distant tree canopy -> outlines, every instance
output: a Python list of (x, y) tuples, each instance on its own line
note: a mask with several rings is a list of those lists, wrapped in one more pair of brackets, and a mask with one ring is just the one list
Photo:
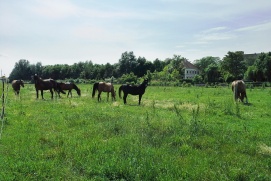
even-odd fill
[[(167, 58), (164, 60), (155, 59), (153, 62), (149, 61), (144, 57), (136, 57), (132, 51), (130, 52), (123, 52), (118, 62), (112, 65), (109, 63), (105, 64), (95, 64), (91, 61), (79, 62), (71, 65), (63, 64), (47, 65), (43, 66), (41, 62), (34, 64), (30, 64), (28, 60), (22, 59), (16, 63), (9, 77), (10, 82), (15, 79), (31, 80), (33, 75), (37, 74), (43, 78), (52, 78), (57, 80), (74, 79), (102, 80), (115, 78), (120, 80), (120, 82), (132, 82), (136, 83), (138, 78), (145, 76), (152, 80), (161, 81), (183, 81), (182, 79), (184, 75), (184, 61), (187, 59), (179, 55), (175, 55), (171, 58)], [(253, 60), (250, 58), (248, 63), (244, 58), (244, 52), (240, 51), (228, 52), (222, 60), (220, 58), (208, 56), (198, 60), (195, 60), (194, 65), (198, 67), (201, 73), (193, 79), (194, 82), (230, 82), (236, 79), (243, 79), (251, 81), (271, 81), (271, 52), (267, 53), (261, 53), (257, 58)]]

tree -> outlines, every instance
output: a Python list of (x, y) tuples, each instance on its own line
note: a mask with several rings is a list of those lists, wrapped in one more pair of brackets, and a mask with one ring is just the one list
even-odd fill
[(15, 63), (15, 66), (10, 74), (9, 78), (11, 81), (15, 79), (30, 80), (31, 78), (31, 72), (30, 65), (29, 61), (24, 59), (20, 59), (19, 61)]
[(267, 53), (261, 53), (259, 57), (256, 60), (254, 65), (256, 68), (256, 80), (259, 81), (271, 81), (271, 52)]
[(228, 56), (227, 54), (223, 59), (221, 63), (221, 71), (223, 75), (225, 81), (232, 81), (231, 79), (235, 80), (239, 79), (243, 79), (245, 71), (246, 71), (246, 65), (244, 61), (244, 52), (242, 51), (238, 51), (234, 52), (228, 52)]
[(249, 66), (246, 72), (245, 73), (245, 79), (251, 81), (256, 81), (257, 79), (257, 75), (256, 74), (257, 70), (256, 66), (252, 65), (254, 66)]
[(208, 69), (207, 69), (210, 65), (215, 66), (213, 65), (218, 65), (220, 60), (220, 58), (218, 57), (206, 56), (208, 57), (204, 57), (200, 59), (196, 60), (195, 61), (194, 65), (200, 69), (200, 74), (205, 81), (208, 82), (206, 72), (206, 70), (210, 70)]
[(137, 64), (137, 62), (135, 56), (131, 50), (131, 52), (127, 52), (127, 51), (123, 53), (122, 52), (121, 58), (119, 60), (119, 67), (120, 75), (124, 74), (128, 74), (132, 72), (133, 68), (135, 68)]
[(146, 69), (145, 65), (146, 61), (145, 57), (138, 57), (136, 66), (135, 67), (132, 71), (133, 71), (136, 76), (141, 77), (145, 74), (146, 74), (147, 69), (146, 71), (145, 67)]
[(41, 75), (42, 73), (42, 67), (43, 69), (42, 64), (41, 62), (37, 62), (35, 66), (35, 64), (31, 64), (30, 67), (31, 76), (35, 75), (33, 74)]
[(131, 72), (130, 74), (124, 74), (120, 77), (119, 81), (120, 79), (120, 83), (125, 84), (123, 83), (136, 84), (137, 82), (137, 76), (133, 74), (135, 73)]
[(193, 82), (196, 83), (202, 83), (203, 81), (202, 77), (199, 75), (195, 75), (193, 79)]
[(162, 61), (158, 59), (155, 59), (153, 63), (154, 69), (155, 70), (158, 72), (162, 71), (165, 65), (166, 64)]
[(220, 73), (218, 65), (215, 63), (210, 64), (207, 68), (206, 67), (204, 71), (205, 73), (205, 82), (219, 82), (220, 80)]

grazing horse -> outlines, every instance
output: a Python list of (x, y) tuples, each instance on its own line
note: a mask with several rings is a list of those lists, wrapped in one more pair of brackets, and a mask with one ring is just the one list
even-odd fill
[(101, 93), (103, 92), (107, 92), (107, 102), (109, 98), (109, 93), (111, 92), (112, 101), (117, 99), (115, 97), (116, 94), (114, 90), (114, 87), (112, 83), (98, 82), (100, 83), (94, 83), (93, 88), (92, 94), (92, 98), (94, 98), (96, 90), (98, 90), (98, 101), (101, 101)]
[[(75, 89), (77, 92), (78, 96), (81, 96), (81, 91), (74, 83), (66, 82), (68, 83), (64, 83), (60, 82), (62, 83), (58, 83), (59, 87), (63, 90), (68, 90), (68, 94), (67, 97), (68, 97), (70, 93), (71, 96), (72, 98), (72, 89)], [(60, 93), (58, 90), (58, 92), (60, 98)]]
[(248, 99), (246, 93), (246, 88), (245, 84), (243, 80), (236, 80), (232, 82), (232, 89), (234, 96), (235, 101), (237, 101), (239, 98), (243, 103), (245, 97), (246, 99), (246, 103), (248, 103)]
[(44, 99), (43, 94), (43, 90), (50, 90), (51, 95), (51, 99), (53, 99), (53, 90), (56, 91), (60, 91), (61, 93), (66, 94), (59, 86), (57, 82), (55, 80), (51, 79), (41, 79), (36, 73), (34, 76), (34, 80), (36, 92), (37, 98), (37, 100), (39, 96), (38, 92), (40, 89), (41, 93), (42, 99)]
[(15, 93), (15, 95), (19, 95), (20, 91), (20, 88), (21, 86), (24, 87), (24, 81), (20, 79), (21, 80), (13, 80), (12, 82), (12, 86)]
[(128, 94), (135, 95), (139, 95), (139, 106), (141, 101), (142, 96), (145, 92), (145, 90), (148, 84), (148, 79), (144, 79), (144, 80), (140, 85), (136, 85), (138, 86), (124, 84), (119, 87), (119, 96), (121, 99), (121, 92), (122, 90), (124, 94), (123, 98), (124, 102), (125, 105), (127, 103), (126, 99), (128, 95)]

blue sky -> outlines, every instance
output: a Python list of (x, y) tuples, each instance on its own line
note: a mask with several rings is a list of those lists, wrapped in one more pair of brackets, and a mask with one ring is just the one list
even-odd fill
[(8, 76), (14, 67), (15, 63), (22, 59), (26, 59), (32, 64), (42, 61), (42, 65), (69, 64), (90, 60), (96, 64), (117, 63), (124, 51), (133, 51), (136, 57), (142, 56), (151, 62), (157, 58), (161, 60), (173, 57), (174, 54), (187, 58), (190, 62), (208, 56), (217, 56), (222, 58), (230, 51), (242, 51), (249, 53), (269, 52), (271, 45), (271, 0), (250, 1), (240, 0), (215, 1), (211, 0), (139, 0), (133, 1), (113, 0), (25, 0), (0, 0), (0, 67), (2, 74)]

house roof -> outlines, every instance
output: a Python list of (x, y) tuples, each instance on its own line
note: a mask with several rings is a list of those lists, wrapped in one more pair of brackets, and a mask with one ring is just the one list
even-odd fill
[(184, 62), (184, 67), (187, 69), (194, 69), (198, 70), (198, 68), (194, 65), (188, 61), (186, 59)]

